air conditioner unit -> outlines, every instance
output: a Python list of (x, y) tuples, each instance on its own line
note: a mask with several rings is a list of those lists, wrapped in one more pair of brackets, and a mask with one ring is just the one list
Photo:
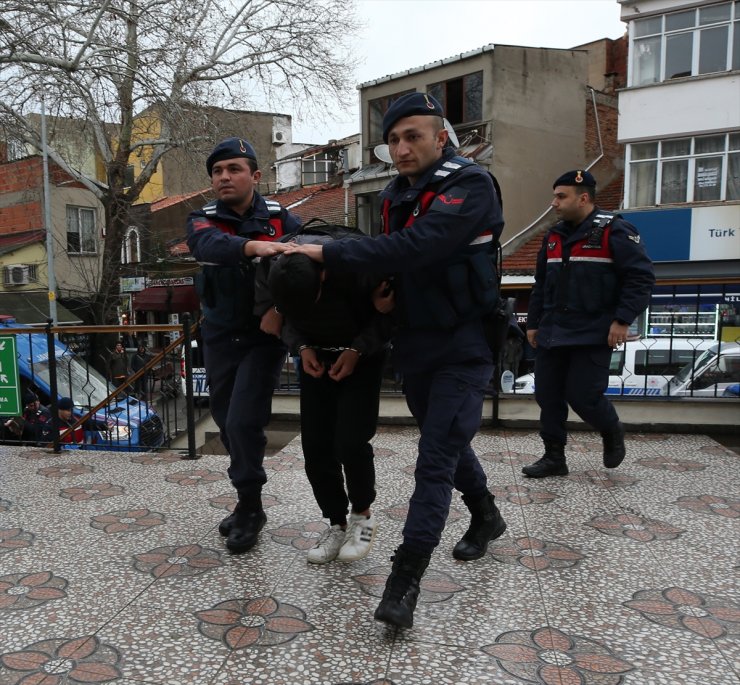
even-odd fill
[(280, 145), (286, 143), (288, 139), (287, 133), (284, 131), (276, 129), (273, 129), (272, 136), (272, 143), (276, 145)]
[(25, 285), (30, 283), (30, 269), (29, 265), (17, 264), (15, 265), (9, 265), (4, 268), (4, 283), (7, 285)]

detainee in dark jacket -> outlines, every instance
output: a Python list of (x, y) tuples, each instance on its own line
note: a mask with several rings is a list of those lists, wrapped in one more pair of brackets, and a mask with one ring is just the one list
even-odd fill
[[(323, 517), (329, 519), (329, 528), (307, 555), (309, 563), (323, 564), (334, 560), (351, 561), (362, 559), (370, 552), (378, 526), (370, 508), (376, 497), (374, 455), (370, 441), (375, 434), (379, 410), (379, 396), (390, 326), (389, 317), (376, 311), (373, 304), (373, 295), (383, 279), (362, 274), (331, 272), (302, 254), (293, 254), (262, 261), (256, 284), (258, 316), (272, 300), (284, 317), (282, 337), (292, 354), (301, 355), (300, 398), (301, 437), (306, 473)], [(300, 233), (292, 239), (297, 243), (324, 244), (337, 238), (327, 234)]]
[(189, 214), (187, 228), (187, 240), (190, 251), (201, 266), (196, 282), (204, 318), (201, 329), (211, 413), (220, 431), (220, 437), (230, 456), (229, 477), (238, 495), (236, 509), (219, 524), (219, 533), (226, 537), (226, 547), (233, 553), (242, 553), (254, 546), (266, 521), (261, 495), (266, 479), (263, 463), (266, 440), (264, 429), (270, 419), (272, 395), (287, 351), (279, 338), (282, 319), (270, 308), (263, 317), (254, 316), (254, 263), (256, 258), (277, 254), (285, 245), (275, 242), (284, 233), (295, 231), (300, 225), (299, 220), (275, 202), (266, 201), (256, 190), (261, 176), (253, 147), (243, 138), (228, 138), (217, 145), (205, 162), (217, 200)]
[(588, 171), (576, 170), (564, 174), (554, 182), (552, 205), (561, 220), (545, 234), (538, 254), (534, 286), (530, 298), (527, 325), (528, 342), (535, 348), (535, 395), (540, 408), (541, 436), (545, 446), (545, 455), (533, 464), (522, 469), (525, 475), (536, 478), (568, 474), (564, 449), (567, 438), (566, 424), (569, 404), (579, 416), (602, 434), (604, 467), (618, 467), (625, 456), (624, 429), (612, 404), (604, 395), (608, 382), (611, 351), (625, 343), (630, 325), (647, 307), (655, 280), (653, 267), (635, 227), (620, 217), (601, 211), (594, 203), (596, 181)]

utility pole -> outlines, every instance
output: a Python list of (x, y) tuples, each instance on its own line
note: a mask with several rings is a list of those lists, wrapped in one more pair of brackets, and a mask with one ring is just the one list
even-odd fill
[(49, 175), (45, 106), (43, 96), (41, 102), (41, 126), (43, 170), (44, 216), (46, 235), (48, 281), (49, 316), (55, 326), (58, 322), (56, 300), (56, 285), (54, 267), (53, 242), (53, 227), (52, 220)]

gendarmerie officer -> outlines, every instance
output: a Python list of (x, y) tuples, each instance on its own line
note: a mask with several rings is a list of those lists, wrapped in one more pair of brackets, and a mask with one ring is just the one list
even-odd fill
[(272, 306), (261, 318), (254, 315), (254, 258), (273, 255), (283, 250), (284, 244), (274, 242), (282, 235), (300, 228), (300, 221), (276, 203), (267, 201), (255, 190), (261, 176), (253, 147), (243, 138), (229, 138), (219, 143), (207, 159), (206, 166), (217, 200), (190, 214), (187, 227), (189, 249), (202, 268), (196, 279), (203, 314), (202, 337), (211, 411), (230, 458), (229, 477), (238, 494), (238, 502), (234, 512), (220, 523), (219, 530), (231, 552), (240, 553), (252, 548), (266, 520), (261, 501), (261, 492), (266, 479), (263, 463), (266, 441), (264, 429), (270, 418), (272, 393), (277, 384), (286, 349), (279, 337), (282, 319)]
[(612, 404), (605, 396), (612, 350), (626, 341), (629, 326), (648, 305), (655, 279), (653, 266), (635, 228), (620, 217), (601, 210), (594, 204), (596, 181), (587, 170), (568, 171), (554, 182), (552, 205), (560, 221), (545, 234), (537, 260), (535, 283), (530, 298), (527, 326), (528, 341), (535, 349), (535, 395), (540, 408), (541, 436), (545, 446), (544, 456), (521, 472), (533, 478), (568, 475), (564, 448), (567, 440), (566, 423), (569, 405), (584, 420), (601, 433), (603, 441), (603, 463), (606, 468), (617, 468), (625, 456), (624, 429)]
[(383, 136), (399, 174), (381, 194), (385, 234), (371, 238), (294, 248), (326, 263), (328, 270), (377, 271), (394, 274), (394, 291), (386, 297), (392, 299), (399, 326), (393, 340), (395, 367), (403, 373), (407, 403), (421, 430), (415, 474), (415, 486), (400, 544), (375, 618), (395, 626), (411, 627), (421, 578), (440, 539), (450, 506), (453, 487), (459, 490), (472, 515), (469, 529), (452, 551), (456, 558), (469, 561), (483, 556), (489, 541), (503, 534), (506, 526), (487, 487), (486, 476), (470, 444), (480, 424), (484, 391), (492, 375), (492, 359), (482, 320), (498, 301), (494, 254), (503, 226), (501, 208), (490, 173), (456, 154), (448, 143), (441, 104), (429, 95), (414, 93), (397, 98), (383, 118)]

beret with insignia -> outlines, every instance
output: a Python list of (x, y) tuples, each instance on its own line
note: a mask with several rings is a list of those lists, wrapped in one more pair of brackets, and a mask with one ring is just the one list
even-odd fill
[(553, 189), (559, 186), (581, 186), (596, 188), (596, 181), (592, 174), (585, 170), (573, 170), (563, 174), (553, 183)]
[(206, 164), (208, 175), (211, 176), (213, 167), (216, 162), (228, 159), (241, 158), (251, 159), (256, 161), (257, 157), (254, 148), (249, 142), (242, 138), (232, 137), (224, 140), (217, 144), (207, 159)]
[(439, 101), (432, 96), (424, 93), (415, 92), (404, 95), (393, 102), (386, 112), (383, 118), (383, 139), (386, 144), (391, 129), (396, 122), (403, 118), (420, 115), (432, 115), (444, 118), (444, 111)]

